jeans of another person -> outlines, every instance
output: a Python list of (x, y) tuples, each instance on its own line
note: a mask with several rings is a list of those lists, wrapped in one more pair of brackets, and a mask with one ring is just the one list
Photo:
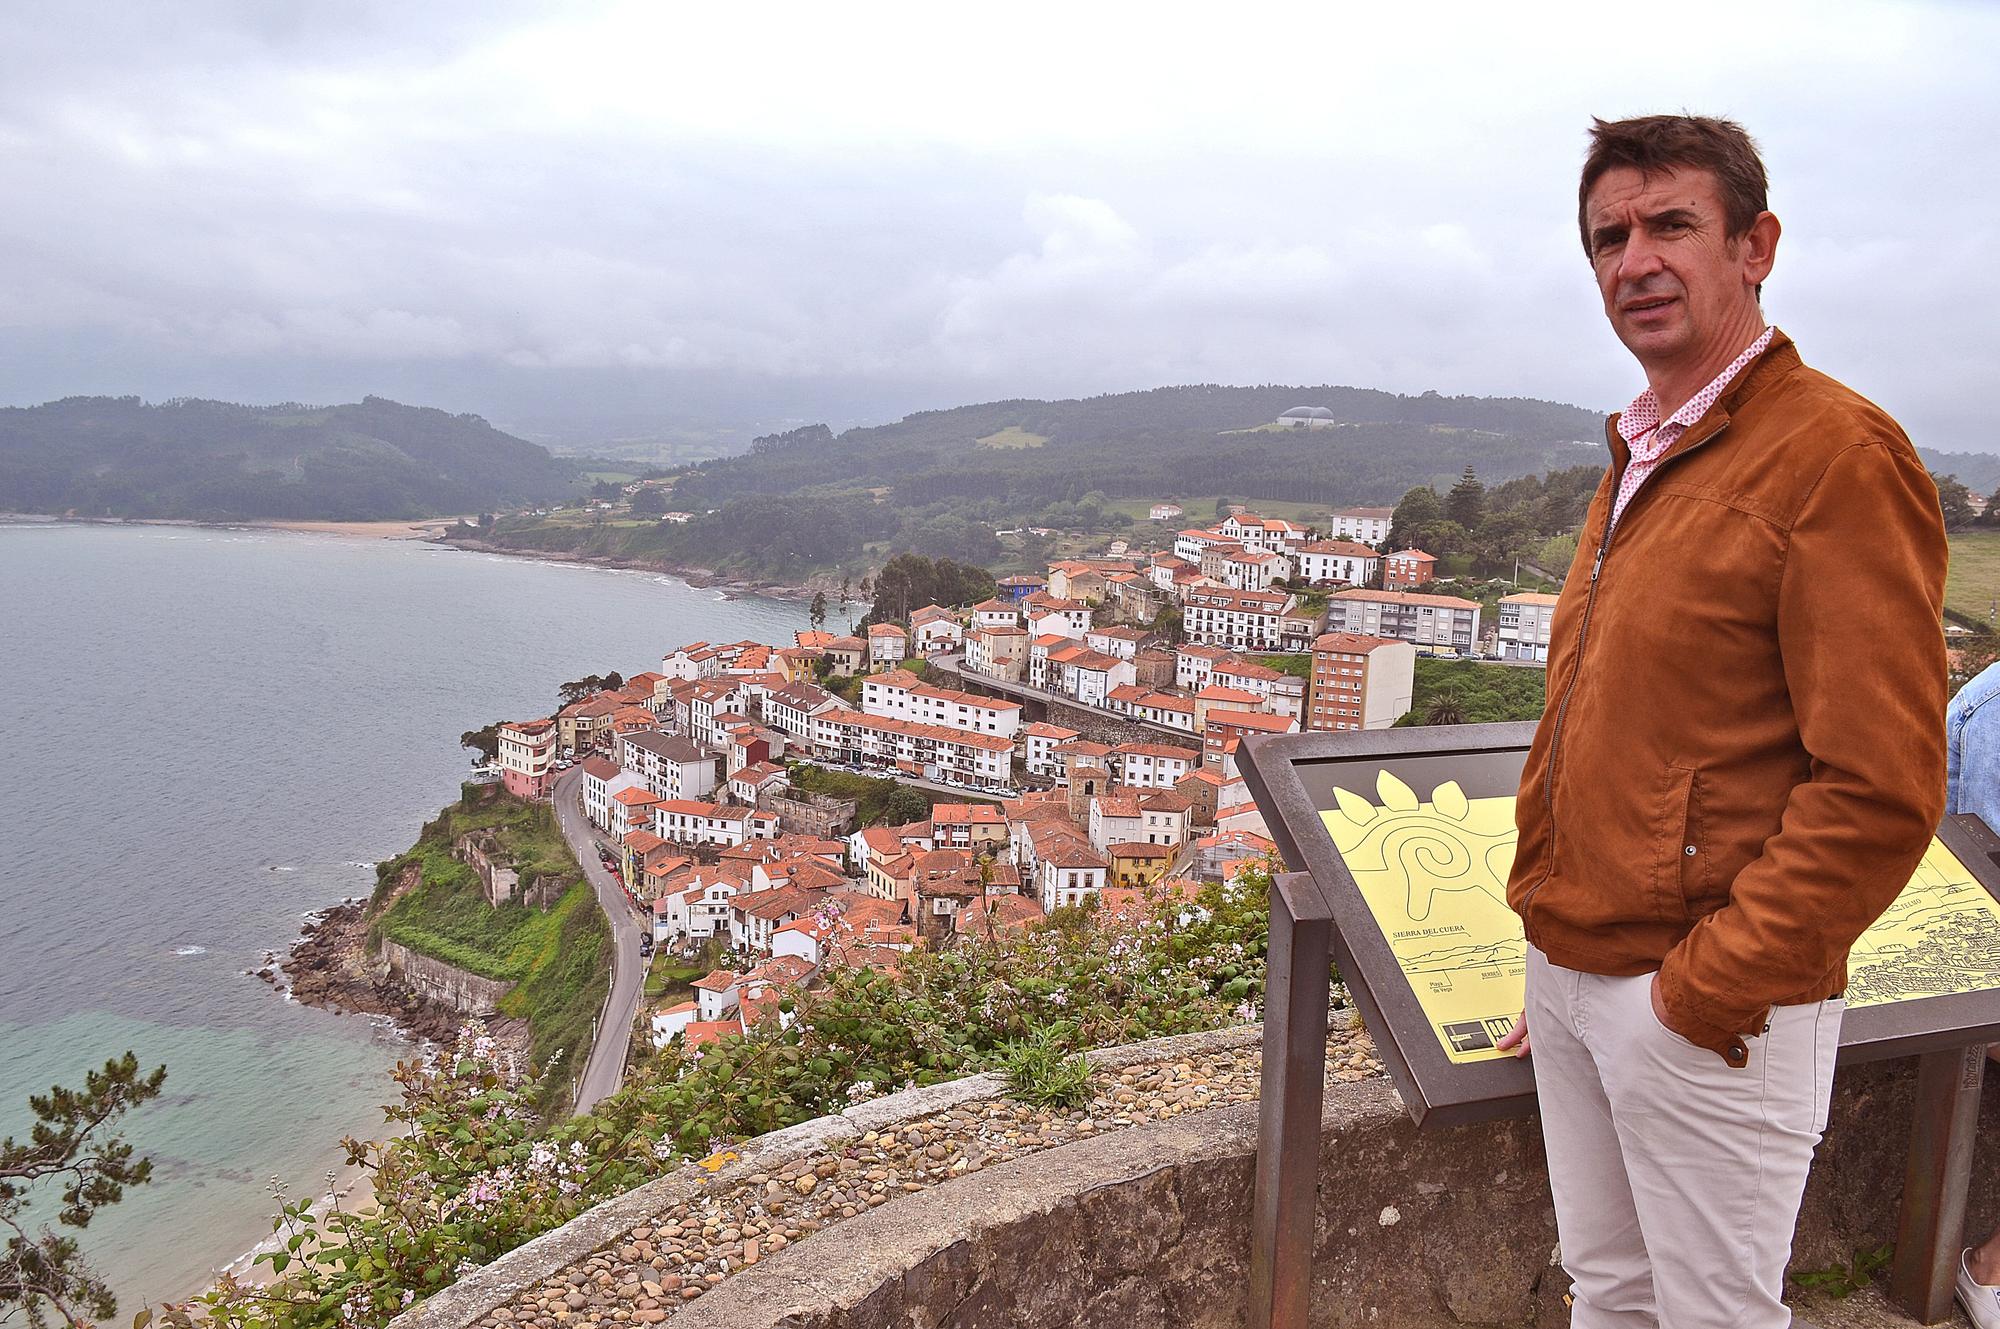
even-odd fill
[(1572, 1325), (1582, 1329), (1666, 1326), (1670, 1329), (1783, 1329), (1792, 1318), (1780, 1299), (1804, 1184), (1826, 1121), (1844, 1003), (1839, 999), (1774, 1009), (1767, 1032), (1746, 1040), (1750, 1060), (1739, 1070), (1659, 1024), (1650, 1001), (1652, 975), (1610, 977), (1564, 970), (1530, 947), (1527, 978), (1527, 1017), (1563, 1265), (1573, 1281)]

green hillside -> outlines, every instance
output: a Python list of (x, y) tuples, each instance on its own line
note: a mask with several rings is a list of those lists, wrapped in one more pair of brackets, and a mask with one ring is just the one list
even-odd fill
[[(421, 882), (371, 919), (371, 933), (481, 975), (518, 984), (501, 1003), (501, 1014), (526, 1020), (532, 1032), (534, 1065), (542, 1071), (561, 1053), (569, 1070), (579, 1067), (589, 1045), (591, 1026), (605, 998), (611, 937), (608, 925), (547, 804), (527, 803), (500, 795), (495, 786), (467, 787), (464, 797), (425, 826), (415, 846), (377, 868), (385, 887), (413, 863), (421, 865)], [(547, 910), (516, 903), (488, 906), (474, 871), (451, 854), (457, 837), (478, 829), (490, 830), (513, 857), (524, 890), (539, 882), (562, 892)], [(567, 1074), (551, 1077), (543, 1087), (551, 1094), (567, 1085)]]
[(558, 499), (576, 488), (576, 467), (552, 458), (543, 448), (498, 431), (482, 419), (370, 397), (347, 405), (254, 407), (186, 398), (150, 405), (135, 397), (78, 397), (25, 408), (0, 408), (0, 510), (103, 516), (200, 519), (393, 519), (485, 511)]
[[(1012, 400), (915, 414), (893, 424), (833, 433), (820, 425), (757, 440), (749, 454), (701, 465), (679, 483), (677, 503), (713, 506), (748, 495), (885, 488), (895, 507), (981, 502), (1020, 515), (1096, 492), (1112, 498), (1220, 494), (1331, 504), (1392, 503), (1414, 483), (1448, 484), (1469, 461), (1489, 483), (1602, 458), (1602, 416), (1573, 406), (1525, 399), (1401, 395), (1346, 387), (1196, 385), (1064, 401)], [(1259, 430), (1299, 405), (1325, 406), (1342, 422), (1335, 429)]]

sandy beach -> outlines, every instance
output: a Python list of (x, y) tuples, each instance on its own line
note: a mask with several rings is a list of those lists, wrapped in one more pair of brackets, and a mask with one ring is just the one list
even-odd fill
[[(330, 1205), (351, 1213), (371, 1213), (376, 1207), (372, 1171), (360, 1165), (345, 1165), (335, 1171), (325, 1188), (312, 1199), (314, 1209), (323, 1214)], [(268, 1262), (259, 1262), (258, 1256), (277, 1250), (285, 1244), (288, 1233), (275, 1230), (271, 1235), (244, 1252), (225, 1266), (209, 1270), (202, 1278), (201, 1291), (208, 1291), (226, 1274), (243, 1287), (262, 1289), (271, 1285), (275, 1277)]]
[(263, 520), (245, 522), (241, 525), (253, 528), (395, 540), (415, 540), (435, 538), (443, 530), (457, 524), (458, 517), (430, 518), (415, 522), (391, 521), (371, 521)]
[(0, 520), (29, 525), (44, 524), (138, 525), (224, 529), (259, 529), (391, 540), (424, 540), (437, 538), (461, 521), (459, 517), (436, 517), (411, 521), (355, 521), (248, 519), (237, 521), (206, 521), (166, 518), (77, 517), (47, 514), (0, 512)]

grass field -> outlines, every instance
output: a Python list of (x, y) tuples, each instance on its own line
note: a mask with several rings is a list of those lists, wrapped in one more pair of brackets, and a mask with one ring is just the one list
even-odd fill
[(975, 440), (979, 446), (1004, 450), (1015, 449), (1040, 448), (1050, 440), (1046, 437), (1029, 432), (1018, 426), (1010, 426), (1005, 429)]
[(791, 780), (795, 787), (841, 799), (854, 799), (857, 804), (856, 822), (860, 827), (876, 824), (884, 820), (890, 798), (900, 789), (908, 789), (929, 805), (940, 803), (991, 803), (997, 801), (966, 791), (943, 792), (904, 784), (891, 777), (876, 777), (829, 769), (810, 762), (796, 762), (791, 767)]
[(663, 953), (655, 956), (649, 966), (645, 984), (645, 999), (655, 1004), (670, 1005), (692, 998), (692, 982), (709, 971), (710, 967), (702, 956), (688, 962)]
[(1996, 599), (2000, 599), (2000, 530), (1961, 531), (1950, 537), (1950, 564), (1946, 588), (1946, 606), (1982, 623), (1990, 622)]

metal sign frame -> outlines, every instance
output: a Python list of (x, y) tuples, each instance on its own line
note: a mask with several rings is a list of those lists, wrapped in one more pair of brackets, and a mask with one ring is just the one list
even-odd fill
[[(1509, 723), (1265, 736), (1246, 740), (1238, 752), (1244, 775), (1286, 864), (1309, 873), (1333, 921), (1332, 948), (1340, 973), (1378, 1047), (1407, 1110), (1418, 1125), (1453, 1125), (1533, 1112), (1536, 1098), (1531, 1067), (1513, 1059), (1468, 1063), (1449, 1061), (1359, 888), (1325, 829), (1320, 813), (1332, 808), (1335, 786), (1372, 798), (1378, 771), (1389, 770), (1423, 795), (1443, 779), (1455, 779), (1471, 798), (1514, 794), (1535, 724)], [(1844, 1064), (2000, 1041), (2000, 989), (1888, 1003), (1846, 1012), (1839, 1060)], [(2000, 841), (1973, 817), (1948, 818), (1937, 833), (1985, 889), (2000, 897)]]
[[(1471, 798), (1514, 792), (1535, 724), (1514, 723), (1252, 737), (1238, 749), (1245, 778), (1290, 871), (1276, 876), (1272, 889), (1258, 1151), (1253, 1194), (1250, 1323), (1258, 1329), (1303, 1329), (1310, 1299), (1330, 961), (1336, 962), (1406, 1109), (1419, 1126), (1463, 1124), (1534, 1111), (1533, 1068), (1513, 1059), (1464, 1064), (1449, 1061), (1364, 897), (1336, 849), (1321, 817), (1339, 787), (1372, 798), (1378, 773), (1387, 769), (1415, 790), (1454, 778)], [(1919, 1068), (1890, 1291), (1895, 1303), (1927, 1325), (1949, 1316), (1988, 1044), (2000, 1041), (2000, 989), (1904, 1001), (1850, 1010), (1844, 1019), (1840, 1063), (1915, 1055)], [(1980, 885), (2000, 899), (2000, 836), (1975, 817), (1949, 817), (1936, 833)]]

